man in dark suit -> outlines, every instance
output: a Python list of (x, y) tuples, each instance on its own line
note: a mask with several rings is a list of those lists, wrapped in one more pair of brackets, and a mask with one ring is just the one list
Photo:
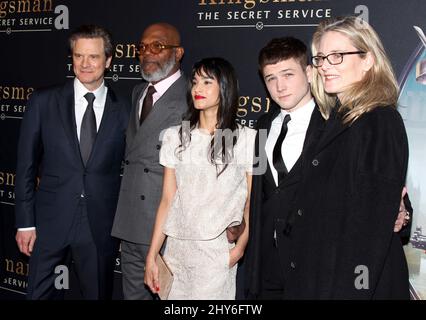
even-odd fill
[(159, 163), (159, 153), (161, 146), (160, 134), (164, 129), (181, 123), (183, 114), (187, 111), (186, 93), (187, 82), (180, 70), (180, 62), (185, 51), (181, 45), (179, 32), (174, 26), (164, 23), (157, 23), (147, 27), (141, 37), (138, 50), (142, 76), (145, 81), (134, 88), (132, 96), (132, 108), (128, 130), (125, 155), (125, 166), (116, 215), (112, 232), (113, 236), (121, 239), (121, 264), (124, 299), (153, 299), (152, 293), (145, 286), (143, 281), (144, 277), (145, 258), (150, 244), (155, 217), (161, 196), (163, 172), (163, 168)]
[[(244, 263), (247, 276), (245, 286), (250, 298), (275, 299), (281, 299), (284, 288), (284, 280), (278, 246), (283, 245), (277, 232), (285, 227), (291, 205), (301, 174), (301, 160), (304, 151), (315, 143), (318, 133), (324, 122), (312, 96), (310, 91), (311, 67), (308, 63), (307, 48), (300, 40), (293, 38), (280, 38), (271, 40), (259, 53), (259, 69), (270, 95), (279, 108), (275, 108), (259, 119), (257, 124), (258, 132), (255, 154), (267, 162), (267, 171), (263, 174), (254, 172), (252, 189), (249, 242)], [(285, 148), (286, 152), (281, 151)]]
[[(110, 299), (112, 294), (114, 260), (119, 243), (110, 235), (116, 207), (120, 183), (120, 174), (125, 145), (125, 136), (129, 115), (129, 106), (104, 84), (104, 70), (109, 68), (114, 50), (110, 34), (100, 26), (82, 26), (73, 32), (69, 39), (72, 55), (75, 79), (62, 85), (33, 93), (21, 127), (19, 142), (16, 184), (16, 225), (18, 229), (16, 238), (20, 251), (30, 256), (28, 291), (27, 299), (44, 299), (63, 298), (66, 279), (60, 279), (65, 275), (62, 266), (69, 266), (72, 257), (79, 282), (82, 295), (85, 299)], [(37, 176), (41, 181), (37, 187)]]
[[(296, 267), (291, 257), (293, 242), (288, 240), (294, 220), (304, 214), (293, 207), (305, 168), (304, 155), (312, 151), (318, 142), (325, 122), (311, 94), (310, 87), (312, 67), (308, 63), (307, 49), (304, 43), (291, 37), (273, 39), (259, 52), (259, 69), (271, 97), (278, 106), (260, 118), (257, 123), (258, 134), (255, 146), (255, 155), (268, 162), (266, 172), (259, 171), (263, 167), (259, 162), (259, 170), (254, 167), (250, 208), (250, 226), (249, 240), (244, 262), (245, 274), (245, 291), (248, 298), (270, 299), (277, 300), (284, 298), (286, 281)], [(406, 209), (402, 201), (400, 213), (395, 232), (401, 230)]]

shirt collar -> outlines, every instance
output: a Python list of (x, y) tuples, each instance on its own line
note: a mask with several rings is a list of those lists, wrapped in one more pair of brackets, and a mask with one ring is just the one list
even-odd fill
[[(181, 74), (181, 71), (178, 69), (175, 73), (168, 77), (160, 81), (154, 85), (156, 92), (160, 96), (162, 96), (176, 80), (180, 78)], [(151, 82), (150, 85), (152, 85)]]
[(76, 101), (78, 101), (82, 99), (87, 100), (83, 96), (88, 92), (92, 92), (95, 96), (94, 108), (95, 107), (97, 107), (97, 102), (98, 102), (103, 98), (105, 94), (107, 89), (104, 80), (102, 83), (97, 89), (93, 91), (89, 91), (76, 77), (74, 80), (74, 89)]
[(282, 120), (288, 114), (290, 114), (292, 123), (293, 122), (304, 122), (308, 121), (309, 122), (313, 111), (315, 107), (315, 103), (314, 99), (311, 99), (310, 101), (301, 107), (290, 113), (282, 109), (280, 114)]

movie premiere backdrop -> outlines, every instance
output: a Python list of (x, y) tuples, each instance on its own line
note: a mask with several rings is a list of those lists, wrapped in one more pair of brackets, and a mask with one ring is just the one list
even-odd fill
[[(20, 254), (14, 240), (14, 194), (17, 142), (21, 121), (24, 115), (28, 99), (37, 88), (63, 82), (74, 77), (67, 42), (70, 31), (81, 24), (93, 23), (107, 27), (114, 36), (116, 51), (112, 66), (106, 77), (115, 89), (129, 97), (133, 86), (141, 81), (140, 70), (135, 52), (135, 47), (144, 28), (153, 22), (164, 21), (176, 25), (180, 30), (185, 51), (183, 70), (188, 73), (193, 63), (198, 59), (209, 56), (221, 56), (229, 60), (236, 68), (240, 81), (240, 92), (238, 118), (241, 123), (253, 127), (258, 117), (270, 110), (271, 104), (257, 70), (257, 53), (271, 38), (283, 36), (296, 36), (310, 44), (311, 36), (320, 20), (325, 18), (351, 14), (359, 15), (373, 25), (381, 37), (390, 57), (401, 87), (399, 110), (404, 119), (409, 138), (410, 156), (407, 184), (415, 212), (413, 219), (411, 242), (406, 249), (409, 262), (413, 298), (426, 299), (426, 281), (420, 277), (426, 276), (426, 172), (422, 167), (426, 158), (426, 39), (426, 0), (177, 0), (85, 0), (26, 0), (0, 1), (0, 298), (13, 299), (24, 299), (26, 290), (28, 270), (28, 261), (24, 255)], [(119, 252), (116, 261), (116, 279), (115, 298), (121, 298)], [(71, 280), (70, 296), (77, 296)]]

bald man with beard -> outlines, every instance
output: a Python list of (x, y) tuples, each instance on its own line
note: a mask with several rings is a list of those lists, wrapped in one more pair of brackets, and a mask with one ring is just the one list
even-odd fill
[(156, 211), (160, 201), (162, 186), (163, 168), (159, 163), (159, 152), (161, 147), (160, 134), (164, 129), (181, 123), (182, 117), (187, 109), (186, 96), (186, 80), (180, 70), (180, 63), (183, 56), (184, 50), (180, 42), (180, 34), (174, 26), (166, 23), (157, 23), (147, 27), (144, 31), (139, 42), (138, 53), (142, 77), (145, 81), (134, 88), (132, 95), (132, 109), (126, 139), (125, 164), (116, 214), (112, 231), (113, 236), (121, 239), (121, 263), (124, 300), (148, 300), (153, 299), (151, 292), (145, 287), (144, 282), (145, 257), (149, 247)]

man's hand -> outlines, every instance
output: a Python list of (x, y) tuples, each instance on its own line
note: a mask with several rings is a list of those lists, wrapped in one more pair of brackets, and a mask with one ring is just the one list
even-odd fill
[(399, 211), (397, 219), (394, 226), (394, 232), (398, 232), (404, 227), (407, 225), (410, 218), (410, 213), (407, 211), (403, 200), (407, 192), (407, 188), (404, 186), (402, 193)]
[(34, 245), (36, 238), (36, 230), (28, 230), (24, 231), (17, 231), (16, 236), (16, 240), (19, 250), (24, 254), (28, 256), (30, 256), (33, 250)]
[(234, 242), (238, 239), (243, 232), (245, 228), (245, 221), (243, 217), (241, 224), (236, 226), (230, 227), (227, 228), (226, 231), (227, 238), (229, 243), (233, 243)]

